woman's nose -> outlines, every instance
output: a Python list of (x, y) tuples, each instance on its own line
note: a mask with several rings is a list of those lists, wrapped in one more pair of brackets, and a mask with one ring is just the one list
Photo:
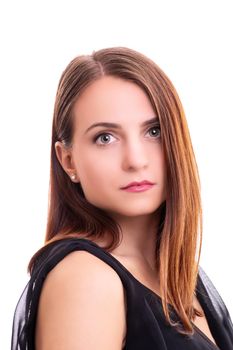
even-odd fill
[(122, 152), (122, 166), (124, 170), (138, 170), (138, 169), (147, 167), (148, 165), (149, 158), (146, 150), (146, 146), (141, 142), (137, 140), (133, 140), (124, 145), (124, 148)]

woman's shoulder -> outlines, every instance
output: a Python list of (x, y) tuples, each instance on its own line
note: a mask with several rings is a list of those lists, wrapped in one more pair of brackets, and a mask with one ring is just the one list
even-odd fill
[(50, 269), (46, 275), (46, 284), (59, 284), (60, 282), (65, 283), (66, 287), (79, 288), (81, 283), (88, 284), (93, 288), (102, 288), (100, 287), (111, 285), (116, 292), (122, 292), (122, 283), (120, 278), (114, 269), (96, 254), (97, 247), (87, 240), (83, 239), (67, 239), (54, 242), (49, 245), (40, 256), (41, 260), (40, 265)]
[(46, 268), (50, 269), (47, 277), (54, 282), (61, 277), (72, 282), (82, 279), (89, 279), (93, 278), (93, 281), (98, 282), (99, 279), (105, 282), (109, 279), (116, 285), (120, 283), (120, 279), (118, 275), (101, 257), (102, 249), (93, 241), (83, 238), (68, 237), (63, 239), (55, 240), (44, 246), (36, 261), (35, 269), (42, 268)]
[[(64, 257), (50, 272), (45, 280), (41, 294), (38, 310), (37, 332), (37, 336), (36, 340), (38, 344), (44, 343), (45, 338), (49, 348), (57, 348), (52, 338), (54, 333), (60, 336), (56, 336), (57, 346), (62, 341), (71, 342), (70, 347), (80, 344), (84, 347), (101, 348), (101, 343), (106, 347), (109, 338), (109, 346), (111, 346), (111, 339), (115, 340), (116, 348), (120, 348), (126, 331), (126, 311), (124, 305), (124, 293), (122, 284), (120, 279), (116, 272), (104, 262), (100, 259), (87, 251), (80, 250), (74, 251)], [(90, 327), (95, 329), (94, 336), (90, 339), (88, 335)], [(107, 334), (104, 345), (101, 336), (104, 330)], [(69, 333), (65, 332), (67, 324), (71, 325), (75, 323), (75, 327), (69, 327)], [(77, 333), (76, 329), (82, 329), (82, 332)]]

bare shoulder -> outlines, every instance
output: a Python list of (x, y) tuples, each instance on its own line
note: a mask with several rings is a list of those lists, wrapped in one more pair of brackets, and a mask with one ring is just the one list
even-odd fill
[(55, 350), (83, 349), (120, 350), (123, 346), (123, 342), (126, 332), (126, 308), (124, 288), (119, 276), (109, 265), (91, 253), (82, 250), (68, 254), (48, 275), (45, 280), (42, 290), (39, 303), (36, 330), (36, 345), (37, 350)]

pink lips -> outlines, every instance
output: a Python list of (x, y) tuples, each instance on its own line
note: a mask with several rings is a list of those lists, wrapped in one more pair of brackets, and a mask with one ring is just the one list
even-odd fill
[(129, 192), (139, 192), (144, 191), (151, 188), (154, 184), (146, 180), (145, 180), (141, 182), (133, 182), (122, 188), (123, 189)]

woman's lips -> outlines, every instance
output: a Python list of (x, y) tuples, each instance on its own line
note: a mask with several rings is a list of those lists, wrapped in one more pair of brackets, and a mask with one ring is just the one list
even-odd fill
[(147, 190), (151, 188), (154, 184), (147, 180), (145, 180), (138, 182), (139, 181), (135, 181), (130, 183), (126, 186), (122, 188), (120, 188), (128, 192), (142, 192)]
[(145, 191), (153, 187), (155, 185), (151, 184), (143, 184), (141, 185), (133, 185), (122, 189), (125, 191), (130, 192), (140, 192)]

